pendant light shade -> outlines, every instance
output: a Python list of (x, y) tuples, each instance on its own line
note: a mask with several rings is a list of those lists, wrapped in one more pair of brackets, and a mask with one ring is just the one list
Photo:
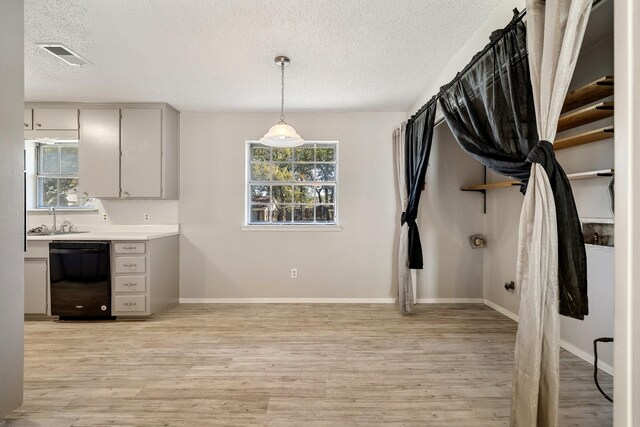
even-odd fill
[(281, 148), (296, 147), (301, 145), (305, 142), (292, 126), (288, 125), (285, 121), (284, 108), (284, 66), (290, 62), (289, 58), (285, 56), (279, 56), (275, 58), (275, 63), (281, 67), (281, 113), (279, 123), (271, 126), (269, 130), (259, 141), (261, 143), (268, 146)]
[(296, 147), (302, 145), (305, 141), (300, 136), (293, 127), (285, 123), (279, 123), (272, 126), (267, 133), (258, 141), (262, 144), (273, 147)]

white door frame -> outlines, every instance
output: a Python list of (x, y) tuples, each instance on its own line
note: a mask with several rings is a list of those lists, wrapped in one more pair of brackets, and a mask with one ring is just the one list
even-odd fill
[(640, 201), (640, 5), (637, 0), (614, 0), (615, 74), (615, 196), (615, 278), (614, 389), (614, 426), (640, 426)]

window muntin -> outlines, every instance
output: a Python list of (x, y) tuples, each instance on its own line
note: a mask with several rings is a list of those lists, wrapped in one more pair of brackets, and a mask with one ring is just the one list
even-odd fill
[(78, 189), (78, 174), (79, 164), (77, 143), (65, 143), (61, 144), (37, 144), (37, 168), (36, 203), (38, 208), (54, 207), (59, 208), (76, 208), (81, 207), (81, 200)]
[(337, 176), (338, 144), (334, 142), (308, 142), (297, 148), (271, 148), (255, 142), (248, 142), (247, 224), (306, 224), (333, 225), (337, 224)]

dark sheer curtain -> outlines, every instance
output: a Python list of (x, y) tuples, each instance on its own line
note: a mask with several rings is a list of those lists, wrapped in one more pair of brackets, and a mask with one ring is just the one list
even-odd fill
[(436, 103), (433, 97), (420, 111), (409, 120), (406, 126), (405, 155), (405, 166), (408, 200), (406, 211), (402, 215), (401, 224), (407, 223), (409, 228), (408, 235), (408, 268), (413, 269), (423, 269), (423, 256), (418, 227), (416, 222), (421, 193), (424, 187), (425, 177), (431, 149), (435, 119)]
[(539, 141), (536, 129), (535, 109), (530, 80), (525, 27), (521, 20), (515, 18), (505, 29), (494, 32), (491, 37), (491, 43), (448, 85), (442, 88), (439, 100), (444, 116), (457, 141), (463, 149), (490, 169), (521, 181), (521, 191), (525, 194), (532, 162), (541, 164), (546, 170), (554, 194), (558, 232), (558, 258), (560, 301), (560, 314), (581, 319), (588, 313), (586, 270), (586, 256), (583, 237), (575, 203), (568, 178), (556, 160), (552, 145), (546, 141)]

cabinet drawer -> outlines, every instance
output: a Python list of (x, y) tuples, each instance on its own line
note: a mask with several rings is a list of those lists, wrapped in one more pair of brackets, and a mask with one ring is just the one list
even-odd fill
[(78, 130), (78, 109), (33, 109), (33, 129), (38, 130)]
[(115, 257), (115, 273), (145, 273), (146, 269), (146, 257)]
[(144, 254), (146, 251), (146, 244), (143, 242), (130, 243), (122, 242), (114, 243), (115, 253), (118, 254), (125, 254), (129, 253), (134, 254)]
[(130, 293), (139, 292), (146, 292), (146, 276), (115, 276), (115, 292), (126, 292)]
[(115, 295), (115, 312), (146, 312), (146, 295)]

